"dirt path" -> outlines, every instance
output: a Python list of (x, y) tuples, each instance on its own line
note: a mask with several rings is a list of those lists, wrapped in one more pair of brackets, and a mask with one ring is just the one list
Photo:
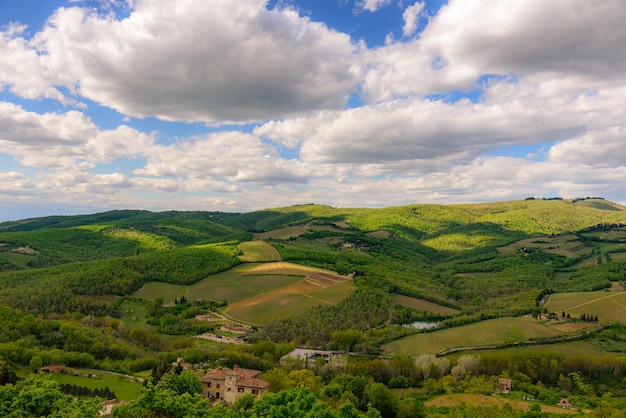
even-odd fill
[(621, 295), (623, 293), (619, 292), (617, 292), (600, 298), (585, 302), (581, 304), (574, 306), (568, 308), (568, 310), (574, 309), (591, 304), (603, 300), (617, 296)]

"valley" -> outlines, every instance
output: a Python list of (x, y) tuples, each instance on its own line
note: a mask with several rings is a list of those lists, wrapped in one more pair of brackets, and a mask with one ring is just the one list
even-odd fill
[[(437, 416), (447, 407), (432, 400), (436, 395), (476, 391), (492, 396), (498, 378), (509, 377), (554, 415), (553, 398), (568, 396), (579, 410), (594, 410), (600, 406), (619, 410), (626, 395), (622, 380), (626, 373), (626, 210), (599, 197), (579, 200), (529, 200), (466, 205), (416, 205), (378, 209), (336, 208), (319, 205), (302, 205), (247, 213), (115, 211), (103, 214), (28, 219), (0, 225), (0, 324), (5, 331), (0, 338), (0, 363), (20, 377), (36, 376), (37, 364), (107, 371), (151, 378), (153, 392), (178, 357), (197, 367), (197, 375), (210, 368), (240, 366), (261, 371), (273, 394), (306, 389), (332, 412), (345, 403), (346, 392), (352, 392), (351, 404), (362, 414), (378, 398), (364, 390), (378, 391), (395, 406), (377, 410), (385, 416), (419, 416), (401, 413), (417, 407), (422, 416)], [(321, 363), (284, 365), (280, 358), (296, 347), (347, 352), (349, 361), (339, 369)], [(500, 403), (470, 406), (505, 416), (524, 416), (523, 406), (510, 415)], [(344, 386), (360, 376), (368, 376), (360, 393)], [(532, 366), (540, 355), (548, 363), (541, 373)], [(144, 392), (126, 391), (126, 400), (144, 399)], [(55, 381), (85, 386), (85, 382), (55, 376)], [(406, 326), (418, 321), (437, 326), (424, 329)], [(215, 407), (206, 409), (206, 416), (225, 411)], [(195, 338), (204, 334), (216, 336), (210, 339)]]

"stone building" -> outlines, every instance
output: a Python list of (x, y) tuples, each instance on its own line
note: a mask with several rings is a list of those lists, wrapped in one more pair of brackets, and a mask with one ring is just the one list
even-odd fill
[(245, 394), (251, 394), (260, 397), (268, 391), (269, 383), (262, 380), (257, 377), (261, 372), (257, 370), (245, 369), (235, 366), (233, 370), (226, 368), (220, 367), (209, 372), (200, 379), (203, 385), (203, 396), (215, 400), (223, 400), (228, 403), (233, 403), (240, 397)]

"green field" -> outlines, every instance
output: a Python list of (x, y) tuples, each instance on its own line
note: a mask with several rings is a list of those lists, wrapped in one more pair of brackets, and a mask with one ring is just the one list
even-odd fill
[(552, 312), (563, 312), (568, 313), (573, 317), (580, 317), (581, 314), (597, 316), (600, 322), (609, 322), (618, 321), (626, 324), (626, 292), (618, 292), (599, 291), (595, 292), (580, 292), (555, 294), (551, 295), (545, 307)]
[(266, 232), (254, 234), (255, 239), (263, 240), (268, 238), (277, 239), (288, 239), (295, 238), (307, 232), (303, 226), (293, 226)]
[(162, 297), (165, 303), (172, 303), (178, 297), (184, 296), (190, 300), (200, 300), (207, 299), (220, 302), (225, 300), (231, 303), (250, 298), (299, 282), (310, 273), (323, 272), (333, 273), (322, 269), (304, 266), (286, 262), (275, 262), (271, 263), (248, 263), (239, 265), (227, 271), (212, 275), (190, 286), (177, 285), (158, 282), (148, 282), (142, 288), (135, 292), (132, 296), (150, 300)]
[(501, 253), (507, 255), (511, 255), (517, 250), (524, 248), (539, 248), (547, 252), (573, 258), (591, 253), (592, 247), (584, 244), (574, 235), (568, 234), (551, 237), (529, 238), (518, 241), (503, 247), (497, 248)]
[(339, 276), (332, 276), (322, 273), (313, 273), (305, 279), (293, 284), (233, 303), (226, 308), (225, 314), (237, 320), (252, 324), (261, 325), (266, 324), (274, 320), (303, 313), (314, 306), (322, 304), (333, 304), (337, 303), (349, 295), (353, 289), (353, 282)]
[(402, 338), (384, 346), (383, 347), (386, 353), (395, 355), (412, 356), (435, 354), (448, 349), (466, 347), (477, 347), (522, 341), (526, 341), (532, 338), (545, 338), (558, 336), (564, 333), (542, 324), (530, 318), (522, 317), (520, 318), (502, 318), (483, 321), (473, 324), (430, 332), (416, 334)]
[(147, 303), (136, 301), (124, 300), (121, 305), (120, 309), (121, 313), (121, 318), (127, 328), (140, 328), (156, 332), (157, 327), (147, 324), (146, 320), (148, 313)]
[(140, 395), (143, 387), (141, 383), (133, 381), (120, 375), (110, 374), (98, 371), (96, 374), (97, 378), (91, 378), (80, 376), (75, 376), (67, 374), (62, 374), (54, 373), (50, 374), (51, 378), (59, 383), (70, 384), (91, 388), (91, 389), (108, 387), (115, 392), (118, 400), (136, 400)]
[(281, 261), (280, 255), (276, 249), (264, 241), (256, 240), (254, 241), (243, 242), (238, 245), (238, 249), (243, 253), (239, 257), (243, 263), (256, 262)]
[(452, 315), (459, 312), (458, 310), (440, 305), (436, 304), (432, 302), (421, 299), (396, 294), (392, 297), (395, 303), (405, 307), (419, 311), (423, 311), (437, 313), (444, 315)]

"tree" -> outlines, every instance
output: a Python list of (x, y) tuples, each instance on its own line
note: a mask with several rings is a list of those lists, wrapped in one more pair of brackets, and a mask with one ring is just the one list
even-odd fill
[(366, 396), (368, 404), (380, 412), (383, 418), (395, 418), (397, 414), (398, 402), (393, 393), (382, 383), (373, 383), (366, 389)]
[(29, 364), (29, 369), (34, 373), (36, 373), (42, 368), (43, 364), (41, 357), (37, 356), (33, 356), (30, 361)]
[(186, 393), (192, 395), (202, 393), (202, 384), (197, 375), (193, 372), (189, 370), (183, 370), (179, 375), (171, 371), (163, 375), (157, 386), (173, 390), (176, 394), (181, 395)]
[(10, 364), (6, 361), (0, 358), (0, 386), (3, 386), (7, 384), (17, 383), (17, 376), (14, 371)]
[(14, 396), (8, 397), (0, 395), (0, 410), (6, 418), (41, 417), (53, 416), (58, 417), (69, 417), (84, 418), (97, 416), (100, 409), (99, 400), (95, 398), (76, 399), (72, 396), (63, 394), (59, 389), (59, 385), (48, 376), (32, 375), (15, 386), (9, 385), (4, 389), (6, 396), (8, 390)]

